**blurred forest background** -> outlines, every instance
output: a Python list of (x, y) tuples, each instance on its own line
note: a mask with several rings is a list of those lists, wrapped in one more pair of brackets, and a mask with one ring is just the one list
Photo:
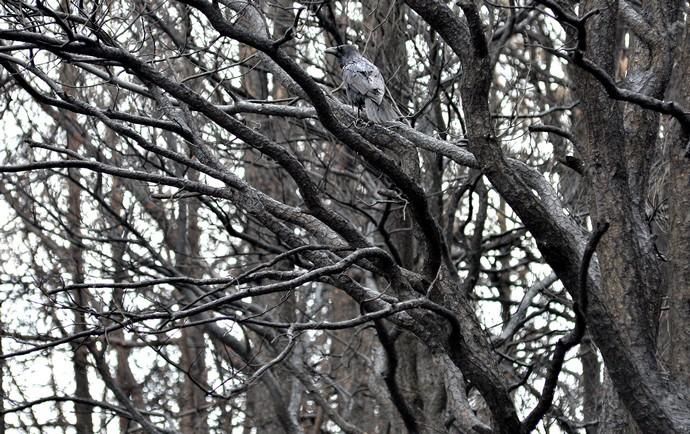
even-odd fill
[[(3, 0), (0, 4), (0, 234), (0, 433), (511, 433), (690, 433), (690, 40), (687, 1), (675, 0), (312, 1), (260, 0)], [(379, 67), (407, 122), (369, 123), (345, 102), (339, 66), (323, 50), (349, 42)]]

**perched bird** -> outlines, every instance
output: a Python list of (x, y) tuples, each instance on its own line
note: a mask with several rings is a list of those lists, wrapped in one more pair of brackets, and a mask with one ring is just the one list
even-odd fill
[(342, 78), (349, 103), (356, 107), (359, 112), (362, 108), (370, 121), (378, 123), (398, 120), (401, 116), (393, 102), (385, 98), (386, 89), (382, 74), (374, 64), (360, 54), (356, 47), (352, 45), (341, 45), (326, 49), (325, 53), (335, 55), (342, 70)]

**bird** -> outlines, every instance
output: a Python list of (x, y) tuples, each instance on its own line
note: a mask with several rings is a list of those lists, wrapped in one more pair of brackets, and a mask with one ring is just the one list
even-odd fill
[(358, 115), (363, 108), (368, 119), (373, 122), (380, 123), (398, 120), (401, 116), (393, 101), (385, 98), (386, 89), (383, 77), (378, 68), (371, 62), (359, 53), (358, 49), (354, 45), (345, 44), (325, 49), (325, 53), (335, 56), (342, 70), (342, 78), (349, 103), (357, 108)]

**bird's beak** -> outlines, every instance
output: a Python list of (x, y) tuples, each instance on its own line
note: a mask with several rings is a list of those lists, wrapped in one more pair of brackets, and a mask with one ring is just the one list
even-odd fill
[(330, 47), (325, 50), (325, 53), (335, 55), (337, 55), (337, 47)]

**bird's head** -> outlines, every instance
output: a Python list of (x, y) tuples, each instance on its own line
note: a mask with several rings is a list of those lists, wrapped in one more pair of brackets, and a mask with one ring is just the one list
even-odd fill
[(358, 49), (352, 45), (346, 44), (328, 48), (325, 51), (325, 53), (333, 55), (336, 57), (341, 67), (342, 66), (347, 63), (350, 59), (359, 54)]

